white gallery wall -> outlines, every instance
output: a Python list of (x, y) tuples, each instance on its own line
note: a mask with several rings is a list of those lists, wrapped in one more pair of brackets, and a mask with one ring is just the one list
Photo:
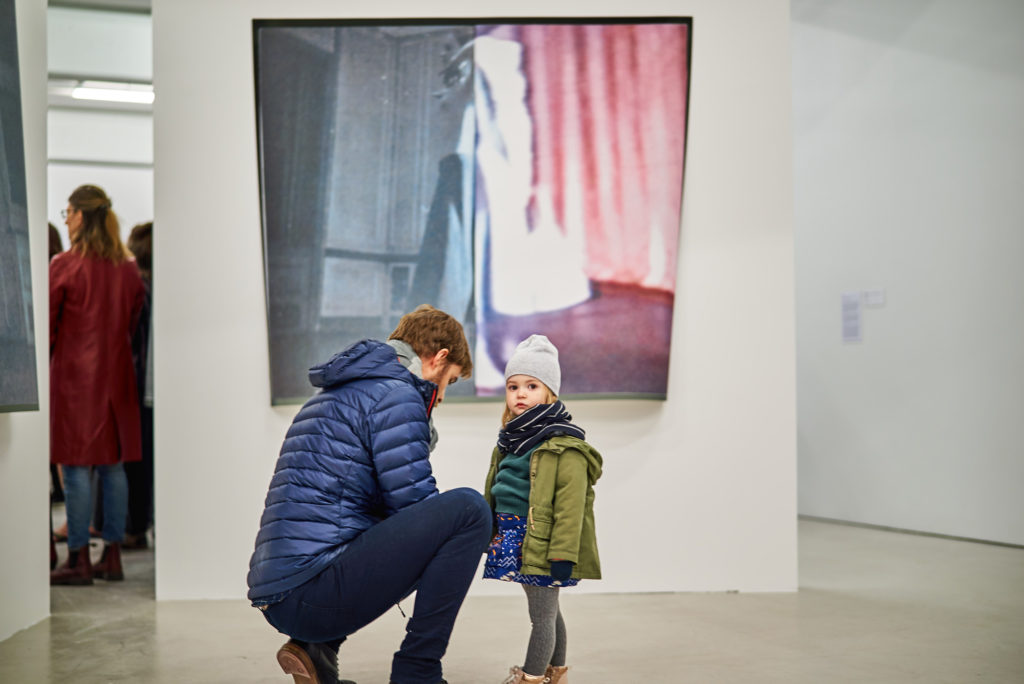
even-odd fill
[[(102, 187), (111, 198), (120, 221), (122, 238), (126, 239), (135, 224), (153, 220), (153, 181), (152, 114), (145, 107), (71, 100), (65, 97), (52, 102), (47, 112), (48, 191), (46, 208), (48, 218), (61, 232), (64, 247), (68, 246), (66, 227), (60, 216), (72, 191), (81, 184), (89, 183)], [(47, 10), (47, 59), (50, 78), (56, 83), (66, 80), (108, 80), (118, 82), (149, 83), (152, 79), (152, 17), (143, 13), (54, 6)]]
[(94, 184), (103, 188), (111, 199), (121, 225), (121, 238), (126, 239), (133, 225), (153, 219), (152, 113), (146, 112), (122, 111), (81, 108), (76, 109), (51, 107), (47, 114), (48, 192), (47, 217), (59, 229), (66, 249), (68, 245), (66, 226), (59, 213), (67, 206), (67, 198), (75, 188), (84, 183)]
[[(116, 81), (147, 82), (152, 78), (152, 28), (150, 15), (140, 12), (95, 9), (85, 6), (79, 7), (53, 6), (47, 11), (47, 36), (48, 72), (53, 75)], [(112, 3), (101, 1), (94, 3), (98, 8)]]
[[(1002, 0), (912, 2), (795, 0), (792, 4), (798, 339), (799, 509), (801, 514), (1024, 545), (1024, 267), (1024, 39), (1024, 3)], [(861, 293), (860, 342), (841, 342), (841, 296)]]
[(47, 275), (48, 239), (45, 231), (46, 153), (46, 3), (42, 0), (15, 0), (24, 139), (34, 323), (40, 408), (36, 412), (0, 413), (0, 549), (0, 640), (49, 616), (48, 552), (49, 430), (48, 295)]
[[(597, 520), (605, 580), (583, 584), (583, 591), (791, 591), (796, 589), (796, 467), (789, 3), (782, 0), (713, 1), (561, 2), (488, 3), (491, 16), (676, 15), (694, 16), (686, 180), (668, 401), (576, 401), (569, 407), (605, 457), (606, 472), (597, 489)], [(252, 18), (475, 16), (480, 3), (455, 1), (358, 3), (329, 0), (153, 0), (154, 86), (155, 209), (161, 224), (154, 248), (160, 282), (154, 305), (156, 413), (156, 588), (158, 599), (241, 598), (246, 592), (245, 577), (265, 494), (280, 443), (297, 407), (270, 407), (253, 86)], [(501, 407), (495, 404), (448, 403), (435, 413), (442, 440), (432, 459), (442, 488), (481, 486)], [(498, 583), (475, 583), (473, 593), (503, 591)]]

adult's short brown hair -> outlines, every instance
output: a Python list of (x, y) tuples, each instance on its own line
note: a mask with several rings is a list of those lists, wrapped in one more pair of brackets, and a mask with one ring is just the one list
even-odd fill
[(63, 252), (63, 243), (59, 231), (53, 223), (48, 222), (49, 240), (49, 259), (52, 259), (56, 255)]
[(468, 378), (472, 375), (472, 363), (468, 343), (461, 323), (450, 315), (428, 304), (423, 304), (401, 318), (398, 325), (388, 338), (404, 341), (409, 344), (418, 356), (432, 356), (442, 349), (449, 349), (448, 362), (461, 366), (461, 377)]
[(145, 279), (149, 280), (152, 275), (152, 222), (146, 222), (135, 225), (131, 231), (127, 243), (127, 247), (135, 257), (140, 271)]

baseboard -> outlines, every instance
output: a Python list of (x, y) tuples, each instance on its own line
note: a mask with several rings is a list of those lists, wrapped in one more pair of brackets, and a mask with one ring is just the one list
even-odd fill
[(981, 539), (921, 531), (874, 524), (800, 514), (797, 519), (871, 529), (918, 536), (931, 537), (965, 542), (1019, 549), (1024, 549), (1024, 545)]

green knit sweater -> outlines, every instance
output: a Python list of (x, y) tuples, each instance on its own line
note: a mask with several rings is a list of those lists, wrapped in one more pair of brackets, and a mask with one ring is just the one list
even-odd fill
[(494, 498), (494, 508), (496, 512), (526, 516), (529, 510), (530, 470), (531, 457), (535, 448), (521, 455), (507, 454), (499, 463), (492, 490)]

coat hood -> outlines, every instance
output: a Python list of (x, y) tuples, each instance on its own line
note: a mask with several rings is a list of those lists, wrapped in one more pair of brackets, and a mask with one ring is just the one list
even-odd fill
[(585, 456), (588, 466), (588, 477), (589, 481), (592, 487), (601, 476), (603, 471), (603, 459), (601, 455), (595, 448), (585, 441), (572, 436), (557, 435), (544, 442), (542, 446), (544, 449), (559, 453), (568, 448), (575, 449)]
[(371, 379), (397, 379), (412, 383), (423, 396), (430, 409), (437, 389), (435, 384), (415, 376), (399, 362), (395, 349), (385, 343), (367, 339), (356, 343), (336, 354), (326, 362), (309, 369), (309, 380), (313, 386), (323, 389), (327, 389), (358, 380)]

